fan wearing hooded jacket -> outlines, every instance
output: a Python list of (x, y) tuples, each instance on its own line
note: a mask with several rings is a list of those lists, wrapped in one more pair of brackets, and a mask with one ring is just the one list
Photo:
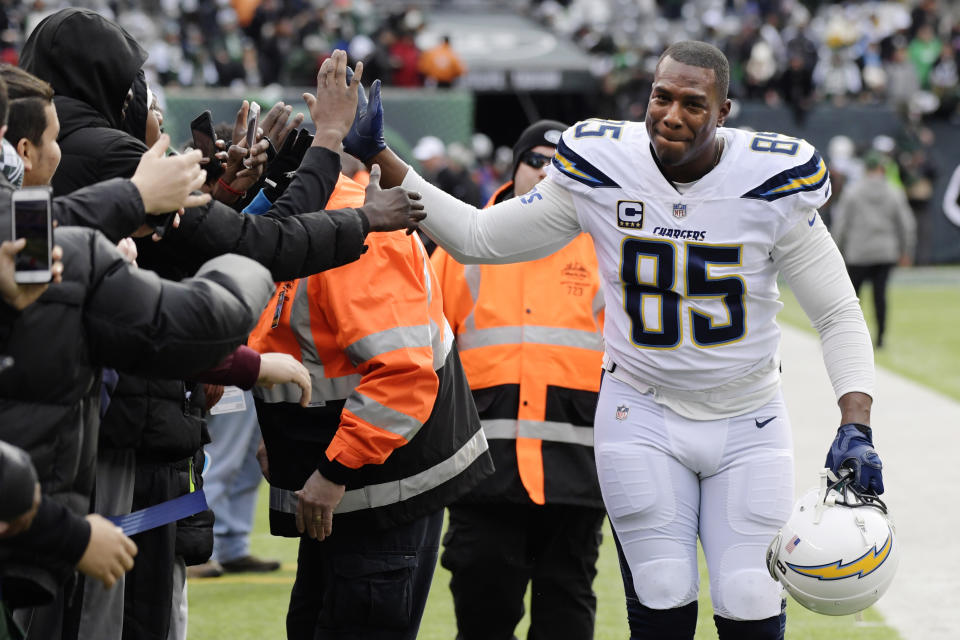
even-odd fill
[[(90, 10), (64, 9), (43, 20), (31, 34), (21, 53), (21, 67), (53, 85), (60, 124), (61, 165), (52, 182), (57, 195), (109, 177), (131, 175), (156, 123), (147, 105), (147, 89), (141, 67), (147, 54), (124, 29)], [(249, 256), (268, 267), (275, 281), (306, 276), (358, 259), (367, 231), (404, 227), (409, 221), (402, 211), (393, 218), (366, 205), (359, 210), (319, 212), (339, 174), (339, 155), (317, 145), (309, 150), (286, 194), (274, 205), (274, 213), (247, 217), (218, 202), (188, 210), (179, 229), (169, 231), (162, 243), (138, 242), (140, 266), (175, 280), (191, 275), (204, 260), (230, 251)], [(137, 450), (137, 472), (132, 509), (138, 509), (174, 498), (202, 482), (198, 472), (202, 444), (207, 438), (203, 420), (204, 397), (201, 385), (165, 380), (149, 380), (122, 375), (104, 419), (100, 448)], [(167, 638), (171, 617), (174, 555), (184, 557), (189, 565), (207, 560), (212, 548), (212, 514), (208, 512), (139, 535), (140, 556), (152, 557), (127, 575), (123, 638)], [(275, 213), (294, 214), (280, 219)]]

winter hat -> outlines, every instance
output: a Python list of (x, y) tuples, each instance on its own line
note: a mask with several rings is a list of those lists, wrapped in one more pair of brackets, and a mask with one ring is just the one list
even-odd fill
[(555, 148), (559, 142), (561, 135), (569, 126), (555, 120), (541, 120), (526, 128), (522, 133), (513, 147), (513, 165), (511, 176), (515, 175), (522, 156), (532, 148), (543, 145)]

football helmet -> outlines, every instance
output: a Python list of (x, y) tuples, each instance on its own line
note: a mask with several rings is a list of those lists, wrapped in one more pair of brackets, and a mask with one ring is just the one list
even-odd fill
[(796, 502), (792, 514), (769, 546), (766, 557), (769, 571), (774, 579), (780, 581), (794, 599), (806, 608), (822, 614), (833, 615), (853, 614), (869, 607), (880, 598), (892, 582), (899, 560), (899, 549), (894, 527), (887, 515), (886, 505), (873, 494), (858, 492), (852, 485), (852, 475), (845, 469), (845, 475), (839, 479), (827, 468), (821, 471), (820, 487), (810, 490)]

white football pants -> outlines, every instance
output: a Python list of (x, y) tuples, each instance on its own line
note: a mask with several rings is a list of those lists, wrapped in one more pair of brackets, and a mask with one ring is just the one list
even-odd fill
[(741, 416), (701, 422), (685, 418), (608, 374), (603, 380), (595, 422), (595, 458), (605, 506), (630, 567), (639, 602), (653, 610), (684, 606), (698, 597), (697, 535), (706, 555), (715, 614), (734, 620), (760, 620), (781, 614), (782, 589), (770, 576), (765, 565), (765, 550), (791, 512), (794, 499), (792, 438), (789, 420), (781, 393), (761, 409)]

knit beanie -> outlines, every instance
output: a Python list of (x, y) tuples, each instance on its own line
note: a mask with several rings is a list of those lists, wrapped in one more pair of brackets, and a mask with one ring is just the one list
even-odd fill
[(526, 128), (522, 133), (513, 147), (513, 166), (511, 177), (515, 176), (520, 160), (524, 153), (537, 146), (545, 146), (556, 147), (564, 130), (568, 128), (566, 124), (552, 120), (541, 120)]

